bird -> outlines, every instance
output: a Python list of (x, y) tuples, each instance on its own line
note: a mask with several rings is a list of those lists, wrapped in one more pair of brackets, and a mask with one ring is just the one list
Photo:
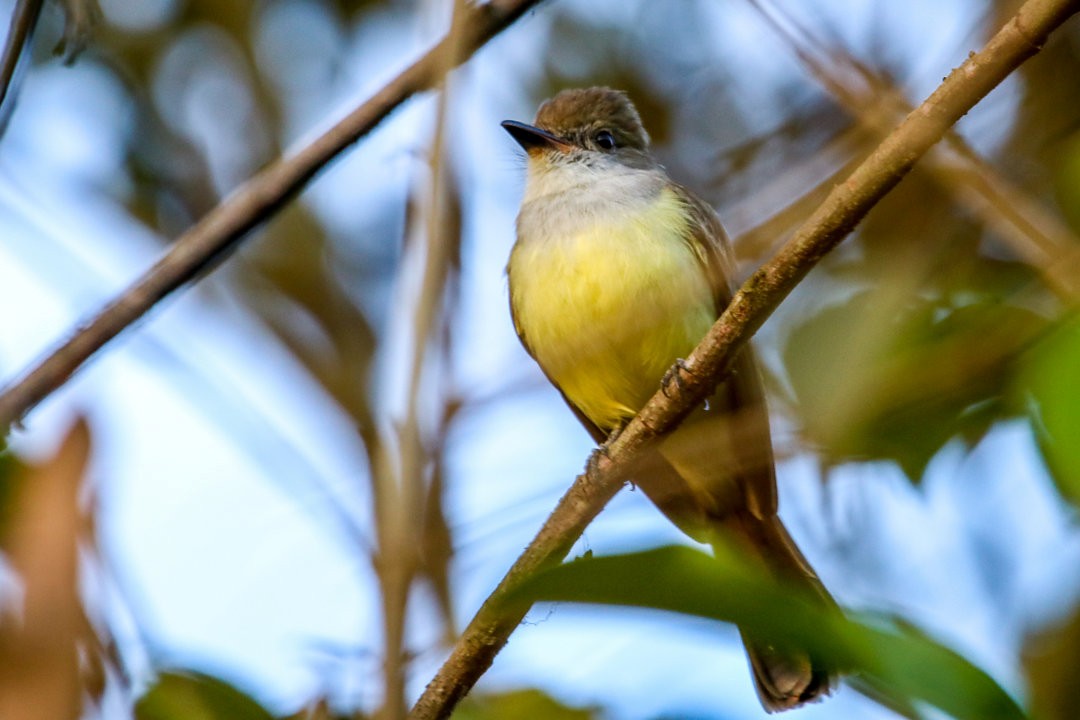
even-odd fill
[[(650, 139), (628, 94), (604, 86), (563, 90), (541, 104), (531, 125), (507, 119), (501, 125), (527, 154), (525, 187), (516, 223), (516, 237), (506, 268), (511, 317), (521, 343), (596, 442), (602, 443), (631, 419), (705, 335), (731, 299), (734, 264), (727, 236), (713, 208), (670, 177), (651, 152)], [(731, 537), (739, 551), (781, 581), (801, 589), (831, 608), (835, 602), (778, 517), (778, 496), (768, 417), (760, 372), (749, 345), (735, 357), (730, 374), (709, 399), (672, 432), (659, 440), (654, 454), (636, 470), (632, 481), (675, 525), (694, 540), (715, 546)], [(834, 670), (806, 650), (776, 648), (741, 631), (757, 694), (768, 712), (794, 708), (828, 694), (836, 681)]]

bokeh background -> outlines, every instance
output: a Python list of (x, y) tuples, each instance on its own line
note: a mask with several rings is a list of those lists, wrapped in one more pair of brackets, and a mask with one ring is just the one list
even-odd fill
[[(415, 97), (329, 168), (211, 275), (155, 308), (9, 434), (3, 518), (16, 542), (28, 516), (47, 537), (80, 537), (64, 590), (83, 652), (84, 717), (126, 718), (144, 693), (192, 718), (232, 701), (231, 717), (375, 713), (395, 687), (382, 659), (400, 647), (405, 697), (413, 700), (441, 663), (447, 646), (538, 528), (589, 454), (589, 439), (519, 346), (508, 316), (504, 273), (525, 164), (499, 120), (530, 120), (539, 101), (563, 88), (604, 83), (630, 92), (671, 175), (714, 203), (734, 240), (744, 276), (770, 256), (836, 181), (1017, 8), (1013, 1), (921, 0), (906, 2), (695, 0), (557, 0), (539, 5), (453, 74), (442, 92)], [(767, 375), (785, 522), (842, 605), (899, 617), (968, 658), (1043, 717), (1069, 717), (1061, 677), (1080, 654), (1073, 616), (1080, 588), (1080, 535), (1076, 527), (1080, 345), (1073, 314), (1080, 287), (1075, 261), (1080, 215), (1080, 28), (1074, 21), (991, 95), (804, 282), (755, 338)], [(101, 23), (71, 66), (52, 52), (64, 29), (64, 8), (47, 2), (12, 102), (0, 107), (0, 377), (10, 380), (148, 268), (176, 236), (274, 157), (303, 145), (425, 51), (448, 28), (451, 3), (323, 0), (100, 0)], [(762, 718), (733, 627), (648, 611), (538, 605), (481, 682), (467, 717)], [(622, 491), (572, 552), (608, 553), (685, 541), (638, 492)], [(31, 488), (83, 451), (90, 457), (75, 513), (40, 509)], [(49, 543), (10, 544), (0, 596), (17, 615), (28, 574)], [(845, 687), (799, 718), (893, 718), (895, 714)], [(0, 666), (12, 677), (20, 657), (0, 648)]]

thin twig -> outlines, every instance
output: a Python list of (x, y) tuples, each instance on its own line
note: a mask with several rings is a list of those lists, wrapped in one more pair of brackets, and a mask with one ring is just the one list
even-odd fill
[[(434, 137), (430, 151), (427, 183), (417, 183), (412, 217), (405, 232), (415, 231), (417, 241), (409, 245), (424, 258), (413, 302), (401, 311), (410, 317), (402, 324), (410, 329), (407, 359), (405, 415), (397, 426), (397, 442), (387, 443), (387, 447), (397, 447), (396, 462), (378, 462), (372, 477), (374, 496), (380, 500), (375, 506), (375, 522), (379, 541), (375, 565), (383, 610), (384, 646), (383, 671), (384, 703), (374, 717), (378, 720), (400, 720), (407, 713), (406, 684), (406, 643), (407, 604), (420, 564), (420, 550), (431, 449), (423, 442), (422, 417), (423, 369), (435, 337), (437, 320), (446, 318), (441, 312), (450, 267), (457, 257), (459, 223), (447, 222), (457, 194), (452, 191), (446, 146), (446, 136), (449, 95), (446, 82), (439, 94)], [(456, 47), (463, 39), (464, 1), (455, 0), (451, 26), (446, 36), (452, 50), (445, 59), (457, 54)], [(411, 272), (412, 263), (402, 263), (405, 275)]]
[(445, 719), (488, 667), (529, 608), (520, 604), (511, 606), (504, 602), (511, 590), (536, 571), (561, 561), (588, 524), (620, 489), (624, 470), (645, 444), (670, 427), (711, 392), (738, 350), (822, 257), (839, 244), (880, 199), (898, 183), (953, 124), (1025, 60), (1037, 53), (1051, 32), (1080, 9), (1080, 0), (1028, 0), (980, 53), (973, 54), (944, 80), (934, 93), (896, 128), (846, 181), (836, 186), (815, 213), (797, 230), (791, 240), (738, 291), (718, 321), (686, 361), (690, 369), (681, 385), (667, 388), (670, 398), (659, 390), (591, 467), (595, 469), (578, 477), (533, 540), (479, 610), (410, 713), (412, 720)]
[[(1022, 258), (1042, 272), (1047, 286), (1066, 301), (1074, 300), (1080, 291), (1076, 275), (1078, 238), (1063, 220), (1031, 195), (1007, 179), (955, 132), (948, 132), (945, 142), (934, 148), (924, 162), (932, 177), (971, 213), (978, 217)], [(777, 8), (766, 7), (767, 0), (747, 0), (769, 26), (787, 42), (797, 57), (846, 111), (868, 130), (881, 138), (890, 130), (895, 119), (912, 111), (911, 105), (900, 90), (843, 50), (828, 47), (808, 30)]]
[(0, 437), (6, 434), (8, 428), (69, 379), (96, 351), (141, 317), (160, 300), (212, 268), (237, 247), (244, 235), (276, 212), (337, 155), (376, 126), (411, 95), (431, 88), (442, 80), (446, 70), (461, 63), (487, 41), (515, 21), (540, 0), (493, 0), (482, 5), (467, 4), (462, 22), (464, 29), (460, 40), (446, 38), (324, 134), (291, 156), (280, 158), (246, 182), (184, 234), (149, 271), (0, 393)]
[(28, 46), (45, 0), (18, 0), (13, 10), (6, 41), (0, 59), (0, 134), (2, 134), (5, 123), (4, 119), (13, 111), (14, 95), (16, 91), (16, 75), (21, 59), (30, 51)]

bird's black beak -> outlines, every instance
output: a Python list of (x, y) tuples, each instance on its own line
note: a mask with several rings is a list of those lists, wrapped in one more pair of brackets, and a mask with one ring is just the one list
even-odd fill
[(551, 149), (566, 152), (573, 147), (570, 142), (537, 127), (511, 120), (501, 122), (502, 127), (511, 135), (518, 144), (528, 152), (536, 150)]

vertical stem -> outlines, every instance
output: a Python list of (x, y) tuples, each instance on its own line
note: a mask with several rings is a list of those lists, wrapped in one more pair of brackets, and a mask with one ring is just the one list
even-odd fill
[[(424, 209), (421, 231), (424, 261), (412, 317), (412, 335), (407, 363), (407, 393), (404, 416), (398, 435), (398, 475), (386, 474), (376, 481), (384, 483), (382, 514), (378, 519), (380, 531), (379, 575), (381, 583), (384, 627), (384, 703), (378, 715), (379, 720), (399, 720), (406, 715), (406, 622), (408, 597), (418, 569), (425, 493), (431, 459), (421, 430), (423, 369), (429, 348), (437, 336), (434, 330), (441, 313), (452, 249), (459, 245), (448, 233), (449, 201), (445, 146), (448, 92), (445, 86), (439, 95), (434, 138), (430, 152), (429, 179), (425, 202), (415, 203)], [(448, 71), (463, 45), (465, 5), (459, 0), (454, 3), (453, 15), (442, 61)]]

